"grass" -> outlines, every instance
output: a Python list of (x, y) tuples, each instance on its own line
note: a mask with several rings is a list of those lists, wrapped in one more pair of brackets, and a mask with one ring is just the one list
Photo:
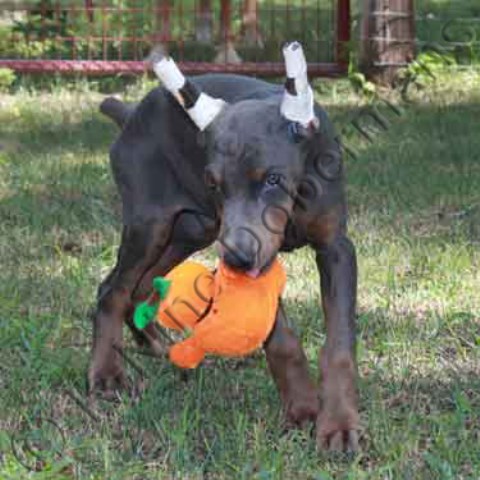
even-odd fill
[[(360, 270), (358, 320), (362, 450), (353, 460), (317, 454), (309, 432), (283, 434), (279, 426), (279, 401), (261, 353), (243, 361), (214, 360), (184, 378), (170, 364), (134, 354), (130, 355), (144, 371), (146, 388), (140, 399), (119, 398), (117, 405), (99, 403), (89, 415), (71, 398), (83, 398), (91, 332), (89, 315), (98, 283), (114, 264), (120, 229), (119, 207), (107, 160), (108, 147), (117, 131), (96, 112), (102, 96), (87, 88), (70, 90), (58, 87), (52, 93), (23, 91), (0, 97), (0, 336), (0, 478), (154, 479), (159, 478), (332, 479), (480, 479), (480, 250), (480, 181), (478, 121), (480, 113), (480, 77), (468, 71), (448, 77), (441, 75), (409, 105), (403, 105), (403, 116), (393, 119), (387, 132), (377, 132), (374, 143), (365, 142), (352, 128), (344, 128), (363, 103), (344, 82), (318, 82), (317, 94), (358, 155), (347, 160), (351, 235), (357, 246)], [(317, 278), (311, 251), (305, 249), (284, 257), (288, 268), (287, 309), (301, 335), (315, 376), (317, 351), (324, 339)], [(139, 372), (129, 365), (130, 378), (139, 379)], [(132, 87), (129, 96), (141, 94)]]

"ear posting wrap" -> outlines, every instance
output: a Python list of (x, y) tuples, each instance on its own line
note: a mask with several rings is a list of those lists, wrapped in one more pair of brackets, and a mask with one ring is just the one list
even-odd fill
[(292, 122), (298, 123), (301, 127), (305, 128), (318, 127), (318, 119), (315, 115), (314, 110), (314, 101), (313, 92), (308, 82), (307, 71), (307, 65), (301, 44), (298, 42), (292, 42), (285, 45), (283, 49), (283, 53), (285, 61), (286, 73), (287, 78), (285, 84), (285, 89), (283, 98), (280, 109), (283, 116)]
[(205, 130), (217, 116), (227, 103), (221, 99), (214, 98), (200, 91), (193, 83), (186, 79), (177, 66), (173, 59), (164, 55), (163, 53), (156, 51), (150, 56), (154, 71), (167, 90), (171, 92), (193, 121), (201, 131)]

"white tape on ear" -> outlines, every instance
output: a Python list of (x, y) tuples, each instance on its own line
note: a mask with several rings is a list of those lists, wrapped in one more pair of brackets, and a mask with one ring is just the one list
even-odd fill
[[(175, 97), (185, 109), (184, 100), (179, 92), (186, 85), (186, 79), (177, 66), (173, 59), (165, 57), (153, 64), (154, 71), (164, 85)], [(201, 92), (194, 106), (186, 111), (198, 128), (203, 131), (214, 119), (224, 107), (226, 104), (223, 100), (213, 98)]]
[(174, 60), (170, 58), (164, 57), (153, 65), (153, 69), (158, 77), (169, 91), (175, 94), (184, 86), (185, 82), (185, 77), (178, 68)]
[(202, 132), (211, 123), (225, 106), (227, 104), (222, 100), (217, 98), (213, 98), (203, 93), (201, 93), (195, 105), (190, 109), (186, 110), (191, 118)]
[(313, 92), (308, 82), (307, 69), (307, 64), (303, 49), (299, 42), (293, 42), (284, 46), (283, 50), (287, 79), (294, 79), (295, 92), (291, 93), (285, 89), (284, 95), (280, 109), (282, 115), (290, 121), (297, 122), (306, 127), (316, 120), (314, 109), (314, 99)]
[(308, 127), (312, 121), (316, 120), (314, 109), (314, 101), (313, 92), (310, 86), (307, 85), (307, 89), (302, 94), (292, 95), (285, 91), (280, 110), (282, 115), (289, 120), (300, 123), (303, 127)]
[(293, 42), (284, 46), (283, 51), (284, 58), (285, 60), (286, 74), (288, 78), (294, 78), (301, 75), (306, 74), (307, 70), (307, 65), (302, 46), (299, 42)]
[(299, 42), (293, 42), (283, 47), (283, 53), (285, 62), (286, 74), (287, 78), (291, 78), (295, 79), (295, 86), (298, 93), (300, 93), (307, 89), (308, 85), (307, 68), (307, 64), (303, 49)]

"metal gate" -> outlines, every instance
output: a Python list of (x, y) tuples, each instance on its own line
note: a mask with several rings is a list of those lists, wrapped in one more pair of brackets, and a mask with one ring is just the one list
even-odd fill
[(209, 72), (228, 72), (268, 76), (283, 75), (284, 67), (281, 57), (281, 46), (287, 40), (298, 40), (303, 43), (312, 76), (335, 76), (344, 74), (347, 70), (350, 35), (350, 0), (0, 0), (0, 67), (7, 67), (23, 73), (50, 73), (99, 75), (144, 73), (147, 68), (144, 60), (153, 46), (162, 43), (180, 64), (182, 70), (190, 74)]

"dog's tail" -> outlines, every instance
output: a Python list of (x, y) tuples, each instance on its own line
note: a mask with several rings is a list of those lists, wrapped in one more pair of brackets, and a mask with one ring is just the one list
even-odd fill
[(123, 128), (136, 106), (132, 104), (126, 104), (119, 100), (113, 97), (108, 97), (101, 103), (99, 108), (101, 113), (102, 113), (111, 119), (121, 128)]

